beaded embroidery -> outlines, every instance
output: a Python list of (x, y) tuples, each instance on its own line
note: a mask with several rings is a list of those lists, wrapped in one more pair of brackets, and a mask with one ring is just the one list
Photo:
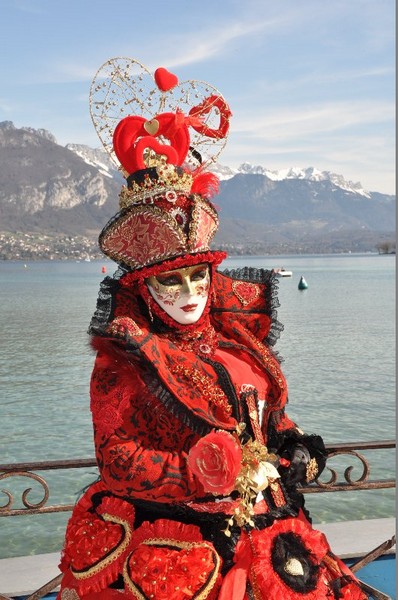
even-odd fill
[(185, 352), (192, 352), (196, 354), (201, 354), (209, 358), (213, 356), (218, 346), (218, 336), (213, 326), (209, 325), (207, 328), (189, 332), (184, 332), (180, 335), (176, 332), (162, 334), (173, 343), (181, 350)]
[(260, 287), (256, 284), (244, 281), (233, 281), (232, 285), (232, 289), (235, 295), (239, 300), (244, 307), (251, 303), (259, 297), (260, 293)]
[(182, 376), (187, 380), (199, 391), (204, 398), (208, 399), (210, 403), (220, 408), (229, 416), (232, 414), (232, 408), (229, 403), (227, 397), (219, 386), (213, 383), (209, 377), (205, 375), (197, 369), (192, 367), (185, 367), (181, 365), (171, 365), (170, 369), (172, 373), (178, 376)]

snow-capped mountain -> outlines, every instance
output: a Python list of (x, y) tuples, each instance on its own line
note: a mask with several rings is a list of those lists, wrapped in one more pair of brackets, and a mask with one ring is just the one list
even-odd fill
[[(317, 182), (324, 181), (330, 181), (333, 185), (346, 191), (355, 193), (370, 198), (370, 193), (363, 188), (360, 182), (355, 183), (346, 179), (341, 175), (327, 171), (321, 171), (313, 167), (302, 168), (296, 167), (292, 167), (288, 169), (275, 170), (271, 170), (259, 165), (254, 165), (246, 162), (241, 164), (238, 168), (232, 168), (228, 166), (217, 163), (210, 170), (219, 176), (219, 180), (224, 181), (230, 179), (238, 174), (258, 174), (263, 175), (273, 181), (282, 181), (286, 179), (293, 179), (313, 181)], [(114, 178), (119, 173), (115, 165), (105, 151), (99, 148), (93, 149), (86, 145), (68, 144), (66, 147), (80, 157), (88, 164), (97, 168), (103, 175)]]
[[(392, 237), (395, 223), (395, 196), (365, 191), (360, 184), (346, 181), (344, 176), (310, 167), (303, 169), (296, 167), (278, 171), (245, 163), (236, 168), (217, 164), (213, 168), (222, 181), (215, 203), (220, 215), (220, 227), (215, 244), (241, 252), (323, 251), (370, 250), (385, 236)], [(25, 127), (18, 129), (10, 121), (0, 123), (0, 200), (1, 232), (37, 232), (50, 234), (83, 235), (96, 237), (103, 226), (118, 210), (120, 188), (125, 179), (104, 150), (76, 144), (60, 146), (50, 132)]]
[(330, 181), (333, 185), (346, 191), (361, 195), (370, 198), (372, 194), (363, 188), (360, 182), (354, 182), (347, 180), (341, 175), (327, 171), (321, 171), (313, 167), (302, 168), (298, 167), (292, 167), (288, 169), (275, 170), (271, 170), (259, 165), (252, 165), (246, 162), (237, 168), (233, 168), (217, 164), (211, 170), (219, 176), (220, 180), (227, 180), (238, 174), (258, 174), (263, 175), (273, 181), (282, 181), (288, 179), (292, 179), (305, 180), (317, 182), (324, 181)]
[(115, 164), (106, 152), (99, 148), (94, 149), (86, 145), (78, 144), (70, 144), (65, 145), (67, 149), (73, 152), (81, 158), (89, 165), (97, 168), (100, 173), (105, 176), (113, 179), (120, 174)]

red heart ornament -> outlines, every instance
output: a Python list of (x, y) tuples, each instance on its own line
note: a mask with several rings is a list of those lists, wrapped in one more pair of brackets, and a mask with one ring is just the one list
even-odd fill
[(154, 77), (155, 81), (159, 89), (164, 92), (168, 91), (175, 87), (178, 83), (178, 79), (176, 75), (170, 72), (166, 69), (162, 67), (155, 70)]
[(234, 281), (232, 284), (232, 288), (235, 295), (239, 300), (244, 307), (256, 300), (260, 294), (260, 289), (258, 285), (249, 282), (241, 281)]
[(162, 544), (156, 544), (156, 539), (147, 544), (142, 544), (128, 556), (124, 579), (127, 589), (127, 594), (132, 594), (134, 598), (165, 600), (186, 600), (190, 598), (206, 598), (211, 590), (217, 585), (218, 561), (214, 550), (205, 543), (186, 543), (169, 540), (166, 547)]
[[(176, 115), (172, 113), (161, 113), (150, 121), (138, 116), (128, 116), (121, 120), (114, 131), (113, 140), (113, 145), (115, 153), (125, 170), (130, 174), (138, 170), (146, 168), (143, 153), (146, 148), (151, 148), (157, 152), (166, 156), (168, 163), (181, 165), (187, 154), (190, 142), (188, 128), (184, 122), (176, 124)], [(161, 136), (169, 140), (170, 144), (160, 142), (157, 136)], [(152, 135), (147, 135), (152, 126), (156, 126), (151, 130), (156, 132)]]

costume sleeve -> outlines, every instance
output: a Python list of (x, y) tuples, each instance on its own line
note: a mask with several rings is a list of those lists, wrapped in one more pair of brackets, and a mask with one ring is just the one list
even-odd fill
[(147, 388), (138, 365), (131, 364), (126, 358), (114, 356), (107, 352), (98, 352), (91, 380), (90, 393), (97, 461), (103, 482), (114, 494), (140, 499), (161, 502), (185, 501), (203, 495), (203, 490), (187, 466), (187, 453), (198, 437), (169, 412)]
[(281, 458), (285, 459), (285, 467), (282, 467), (281, 472), (282, 479), (285, 483), (296, 484), (307, 483), (319, 476), (325, 467), (327, 456), (327, 452), (322, 439), (319, 435), (311, 434), (307, 434), (300, 430), (297, 426), (287, 415), (284, 409), (271, 413), (271, 417), (269, 423), (269, 444)]

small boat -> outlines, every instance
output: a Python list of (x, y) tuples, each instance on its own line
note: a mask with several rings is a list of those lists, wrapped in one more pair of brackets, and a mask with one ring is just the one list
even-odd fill
[(298, 284), (298, 289), (300, 290), (304, 290), (308, 288), (308, 284), (303, 276), (301, 276), (301, 277)]
[(292, 272), (287, 270), (283, 267), (279, 268), (274, 268), (273, 270), (274, 274), (278, 277), (291, 277), (293, 273)]
[(104, 273), (106, 273), (106, 267), (104, 266), (102, 266), (101, 272)]

